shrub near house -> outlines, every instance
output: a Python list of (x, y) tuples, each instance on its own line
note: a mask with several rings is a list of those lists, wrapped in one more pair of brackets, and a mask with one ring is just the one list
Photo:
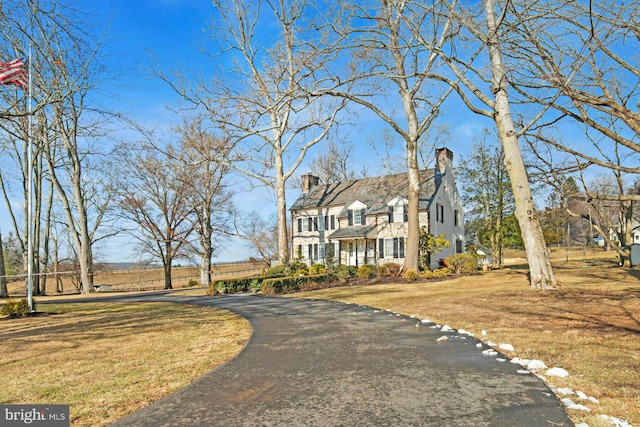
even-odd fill
[(472, 274), (478, 270), (478, 259), (476, 255), (469, 253), (465, 253), (463, 254), (459, 254), (451, 255), (445, 258), (445, 263), (447, 267), (452, 273), (461, 274)]
[(255, 293), (259, 291), (263, 294), (269, 295), (302, 290), (310, 290), (324, 288), (330, 283), (336, 281), (336, 275), (326, 273), (325, 265), (321, 264), (315, 265), (308, 269), (305, 263), (291, 263), (288, 267), (280, 266), (275, 266), (265, 271), (261, 276), (245, 278), (221, 280), (211, 284), (207, 292), (208, 295), (241, 293), (250, 292)]

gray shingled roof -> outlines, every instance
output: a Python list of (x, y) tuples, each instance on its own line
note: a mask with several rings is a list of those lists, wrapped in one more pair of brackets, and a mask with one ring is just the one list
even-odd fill
[(330, 239), (343, 239), (348, 238), (377, 237), (377, 232), (370, 236), (369, 233), (376, 228), (376, 225), (369, 225), (367, 226), (359, 226), (342, 228), (335, 231), (327, 237)]
[[(387, 212), (387, 203), (396, 196), (408, 198), (408, 177), (406, 173), (367, 178), (326, 185), (319, 185), (312, 187), (308, 193), (303, 193), (289, 209), (293, 211), (296, 210), (330, 206), (343, 205), (348, 206), (356, 200), (368, 205), (367, 214), (374, 214)], [(436, 188), (435, 183), (435, 169), (420, 171), (421, 183), (421, 192), (419, 208), (424, 210), (428, 207)]]

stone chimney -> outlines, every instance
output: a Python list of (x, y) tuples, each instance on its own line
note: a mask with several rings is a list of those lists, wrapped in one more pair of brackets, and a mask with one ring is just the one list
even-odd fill
[(306, 174), (301, 176), (301, 187), (303, 193), (306, 193), (310, 191), (310, 189), (319, 184), (319, 178), (313, 175), (309, 174)]
[(452, 151), (445, 147), (443, 148), (436, 149), (436, 171), (439, 173), (445, 173), (446, 170), (452, 168), (453, 160), (454, 155)]

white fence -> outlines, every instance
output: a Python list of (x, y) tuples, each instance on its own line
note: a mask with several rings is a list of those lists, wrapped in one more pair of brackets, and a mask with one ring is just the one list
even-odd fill
[[(97, 291), (107, 290), (114, 292), (147, 291), (164, 289), (164, 278), (145, 280), (141, 280), (151, 273), (159, 274), (157, 270), (163, 271), (161, 267), (150, 269), (114, 270), (98, 271), (94, 273), (94, 286)], [(212, 265), (211, 276), (212, 281), (225, 278), (246, 277), (257, 275), (263, 271), (266, 264), (243, 262), (221, 263)], [(76, 270), (56, 273), (40, 273), (48, 277), (45, 291), (47, 295), (73, 294), (79, 292), (70, 282), (68, 277), (79, 274)], [(186, 287), (191, 280), (199, 282), (200, 277), (197, 267), (172, 267), (172, 288), (179, 288)], [(18, 275), (14, 276), (7, 276), (9, 280), (8, 289), (10, 297), (20, 297), (26, 295), (26, 275)], [(111, 284), (105, 276), (120, 275), (137, 275), (139, 279), (124, 283)], [(57, 292), (55, 275), (66, 278), (63, 292)], [(247, 267), (235, 269), (226, 268), (234, 265)], [(192, 274), (182, 274), (185, 270), (190, 270)], [(225, 271), (215, 271), (225, 266)]]

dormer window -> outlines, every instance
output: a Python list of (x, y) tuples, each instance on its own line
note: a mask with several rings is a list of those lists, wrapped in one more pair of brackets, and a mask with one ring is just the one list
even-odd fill
[(402, 205), (398, 205), (393, 207), (393, 222), (404, 222), (405, 211), (405, 207)]
[(388, 219), (390, 223), (394, 222), (397, 223), (408, 222), (407, 208), (408, 200), (403, 198), (399, 196), (397, 196), (387, 203), (388, 209)]
[(364, 203), (357, 201), (348, 206), (348, 225), (353, 226), (358, 226), (366, 224), (366, 220), (365, 216), (367, 207)]

